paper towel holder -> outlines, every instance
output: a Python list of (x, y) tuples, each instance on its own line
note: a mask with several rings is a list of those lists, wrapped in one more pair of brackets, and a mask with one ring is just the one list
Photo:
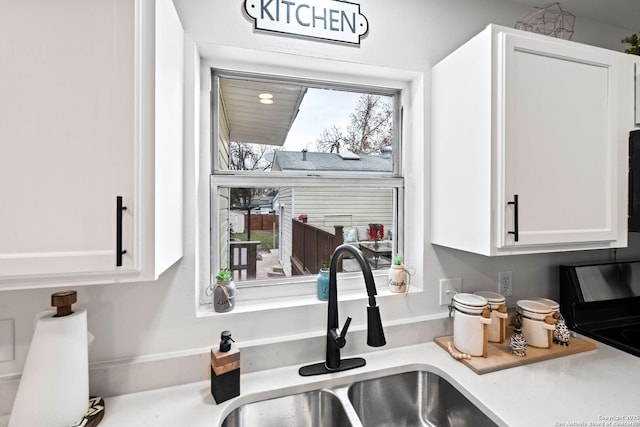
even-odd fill
[(52, 317), (62, 317), (67, 316), (73, 314), (72, 308), (72, 304), (77, 303), (77, 292), (72, 290), (70, 291), (64, 291), (53, 293), (51, 296), (51, 305), (56, 307), (57, 313)]

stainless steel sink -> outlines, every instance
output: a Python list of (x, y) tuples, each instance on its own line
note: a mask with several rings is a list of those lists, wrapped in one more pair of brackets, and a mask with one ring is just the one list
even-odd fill
[(310, 427), (343, 426), (348, 427), (352, 426), (345, 412), (344, 406), (333, 392), (324, 389), (246, 404), (236, 409), (227, 416), (222, 425), (224, 427), (290, 427), (306, 426)]
[(355, 383), (349, 388), (348, 396), (363, 425), (368, 427), (439, 426), (472, 426), (476, 427), (491, 426), (497, 425), (448, 382), (436, 374), (424, 371), (414, 371)]
[(412, 371), (404, 373), (355, 382), (354, 383), (245, 404), (232, 411), (222, 423), (222, 427), (286, 427), (291, 426), (358, 427), (451, 426), (470, 426), (479, 427), (497, 425), (451, 384), (436, 374), (426, 371)]

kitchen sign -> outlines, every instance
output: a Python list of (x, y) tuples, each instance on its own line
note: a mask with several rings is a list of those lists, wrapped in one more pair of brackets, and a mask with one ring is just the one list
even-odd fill
[(368, 22), (365, 16), (360, 14), (360, 4), (336, 0), (308, 0), (304, 1), (286, 0), (245, 0), (244, 6), (246, 12), (255, 22), (254, 27), (255, 29), (297, 36), (355, 44), (360, 44), (360, 38), (368, 32)]

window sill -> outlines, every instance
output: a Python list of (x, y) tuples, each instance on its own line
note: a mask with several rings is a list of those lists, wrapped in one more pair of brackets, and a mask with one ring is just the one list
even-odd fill
[[(199, 318), (221, 316), (229, 314), (255, 313), (288, 308), (324, 305), (327, 301), (319, 301), (315, 294), (308, 293), (308, 288), (312, 286), (315, 291), (315, 275), (314, 280), (295, 283), (290, 285), (292, 289), (306, 287), (306, 294), (297, 294), (293, 292), (287, 296), (285, 292), (277, 292), (281, 295), (274, 295), (273, 288), (268, 290), (270, 297), (264, 297), (265, 287), (241, 288), (236, 291), (237, 303), (233, 310), (225, 313), (219, 313), (214, 311), (212, 304), (200, 304), (195, 315)], [(362, 301), (366, 303), (368, 299), (361, 274), (357, 273), (359, 279), (352, 275), (339, 279), (338, 301)], [(396, 293), (389, 291), (386, 283), (387, 277), (386, 271), (383, 273), (374, 274), (377, 294), (375, 298), (379, 301), (389, 298), (405, 298), (409, 295), (422, 292), (422, 287), (417, 285), (410, 285), (408, 293)], [(358, 287), (357, 281), (361, 283)]]

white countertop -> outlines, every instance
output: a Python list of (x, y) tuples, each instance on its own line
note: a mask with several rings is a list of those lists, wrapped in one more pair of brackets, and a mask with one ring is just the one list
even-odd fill
[(449, 381), (499, 425), (510, 426), (614, 425), (625, 426), (640, 426), (640, 358), (599, 343), (597, 350), (481, 375), (476, 374), (432, 342), (424, 344), (366, 353), (367, 366), (342, 373), (301, 378), (297, 372), (299, 365), (241, 375), (241, 395), (219, 405), (215, 404), (209, 390), (210, 385), (207, 381), (124, 395), (105, 399), (106, 414), (99, 427), (135, 427), (219, 426), (226, 415), (240, 405), (254, 401), (349, 383), (353, 381), (413, 370), (427, 370), (435, 372)]

